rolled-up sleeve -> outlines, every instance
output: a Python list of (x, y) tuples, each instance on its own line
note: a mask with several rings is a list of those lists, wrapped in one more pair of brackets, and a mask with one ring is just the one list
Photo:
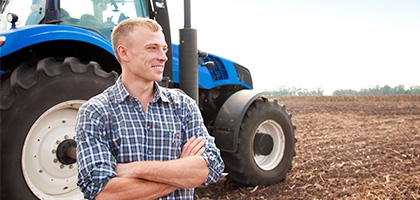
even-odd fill
[(188, 125), (187, 132), (192, 135), (198, 137), (204, 137), (206, 141), (205, 146), (205, 152), (201, 155), (207, 163), (209, 170), (209, 174), (206, 180), (202, 185), (207, 185), (211, 183), (217, 182), (221, 177), (224, 170), (224, 163), (221, 157), (220, 150), (216, 147), (214, 138), (208, 133), (207, 129), (204, 124), (201, 114), (197, 105), (193, 103), (189, 104), (190, 109), (189, 110)]
[(209, 170), (209, 174), (206, 180), (203, 184), (203, 185), (207, 185), (211, 183), (217, 182), (220, 178), (221, 177), (224, 170), (224, 164), (220, 154), (220, 150), (215, 146), (213, 137), (209, 136), (209, 138), (207, 138), (207, 141), (205, 146), (206, 150), (202, 155), (202, 156), (207, 163), (208, 165)]
[(116, 159), (112, 154), (108, 143), (104, 141), (105, 136), (104, 129), (105, 125), (103, 122), (103, 113), (99, 114), (98, 110), (91, 106), (84, 104), (79, 110), (76, 126), (75, 126), (77, 145), (78, 180), (77, 184), (82, 192), (83, 192), (86, 199), (94, 199), (98, 193), (102, 190), (111, 178), (116, 177), (115, 166), (116, 168)]

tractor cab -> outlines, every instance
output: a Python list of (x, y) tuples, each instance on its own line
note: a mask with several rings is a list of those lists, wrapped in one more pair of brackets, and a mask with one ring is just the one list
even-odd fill
[[(20, 27), (39, 24), (57, 24), (81, 27), (83, 28), (92, 30), (100, 34), (107, 39), (110, 40), (111, 31), (118, 23), (125, 19), (132, 17), (150, 17), (149, 1), (145, 0), (136, 1), (130, 0), (62, 0), (58, 1), (36, 0), (16, 0), (12, 2), (8, 0), (4, 0), (2, 6), (1, 29), (3, 30), (11, 28), (11, 23), (7, 23), (11, 17), (8, 13), (14, 13), (17, 17), (16, 27)], [(26, 9), (22, 9), (22, 5), (30, 5)], [(6, 5), (13, 2), (13, 5)]]

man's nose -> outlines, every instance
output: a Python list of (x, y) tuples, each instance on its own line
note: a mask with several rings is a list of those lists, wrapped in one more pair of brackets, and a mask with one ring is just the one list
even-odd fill
[(167, 55), (166, 54), (167, 52), (163, 50), (161, 50), (159, 54), (159, 60), (164, 61), (162, 62), (166, 62), (168, 59)]

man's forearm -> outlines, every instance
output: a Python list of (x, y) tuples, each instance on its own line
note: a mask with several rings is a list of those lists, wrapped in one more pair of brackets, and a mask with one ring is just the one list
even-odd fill
[[(208, 175), (209, 171), (207, 164), (204, 159), (200, 156), (192, 156), (174, 160), (165, 162), (161, 162), (160, 165), (156, 165), (157, 170), (153, 170), (153, 168), (150, 168), (146, 171), (140, 170), (140, 176), (147, 180), (153, 180), (158, 182), (165, 183), (176, 186), (182, 188), (194, 188), (199, 186), (204, 183)], [(153, 167), (154, 163), (148, 163), (152, 167)]]
[(198, 156), (191, 156), (175, 160), (165, 161), (142, 161), (124, 164), (117, 164), (117, 172), (118, 176), (143, 179), (161, 183), (166, 184), (172, 185), (178, 188), (194, 188), (200, 186), (206, 179), (208, 175), (209, 171), (207, 164), (202, 157), (197, 155)]
[(167, 184), (133, 178), (129, 178), (113, 177), (107, 184), (102, 191), (98, 194), (96, 198), (97, 200), (108, 199), (117, 199), (121, 200), (130, 199), (155, 199), (166, 195), (172, 192), (178, 188)]

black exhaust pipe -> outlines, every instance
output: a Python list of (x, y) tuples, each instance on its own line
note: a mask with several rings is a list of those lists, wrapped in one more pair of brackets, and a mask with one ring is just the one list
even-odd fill
[(180, 80), (180, 88), (188, 95), (195, 100), (197, 104), (199, 103), (198, 86), (198, 59), (197, 34), (197, 30), (191, 28), (191, 7), (190, 0), (184, 0), (184, 28), (180, 30), (179, 62)]

